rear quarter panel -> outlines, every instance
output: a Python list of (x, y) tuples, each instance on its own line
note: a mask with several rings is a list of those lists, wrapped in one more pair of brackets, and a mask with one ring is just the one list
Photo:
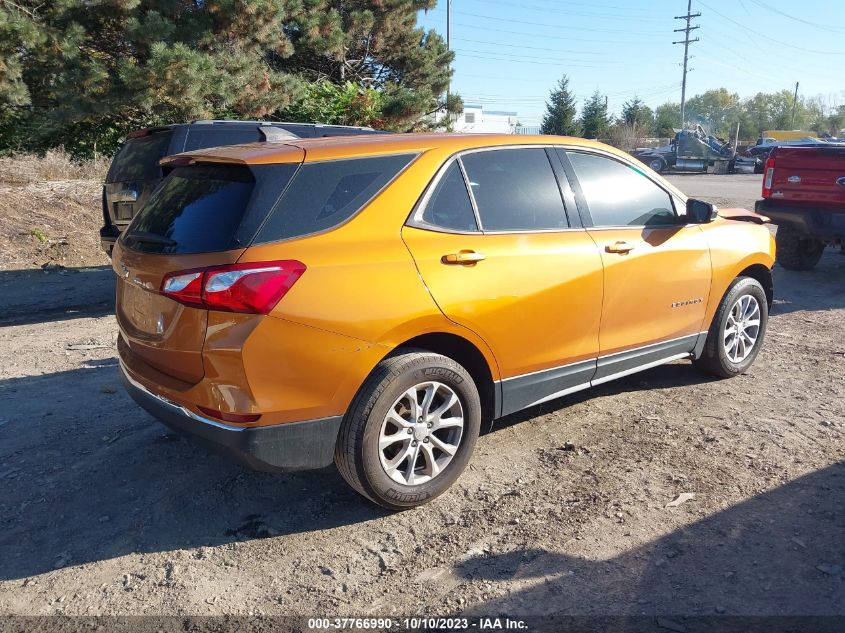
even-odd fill
[[(440, 310), (422, 280), (413, 258), (401, 238), (402, 227), (423, 190), (448, 155), (442, 150), (431, 150), (422, 154), (372, 201), (350, 220), (335, 229), (307, 237), (253, 246), (244, 253), (239, 262), (296, 259), (306, 264), (307, 270), (271, 313), (272, 317), (305, 327), (303, 334), (312, 330), (340, 336), (344, 342), (329, 349), (317, 350), (306, 345), (285, 344), (287, 357), (281, 370), (291, 375), (297, 359), (301, 359), (304, 367), (316, 352), (318, 362), (308, 367), (319, 368), (314, 378), (337, 386), (331, 398), (334, 409), (344, 410), (366, 377), (377, 363), (395, 347), (416, 336), (437, 332), (456, 334), (472, 342), (485, 356), (494, 379), (499, 377), (498, 367), (490, 349), (478, 335), (446, 318)], [(272, 372), (274, 354), (266, 353), (257, 345), (244, 351)], [(303, 380), (302, 396), (307, 399)], [(321, 338), (308, 335), (316, 343)]]

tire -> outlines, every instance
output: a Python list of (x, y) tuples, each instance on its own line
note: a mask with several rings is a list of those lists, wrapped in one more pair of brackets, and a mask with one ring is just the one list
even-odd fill
[(657, 173), (661, 173), (665, 170), (666, 166), (665, 160), (660, 157), (649, 157), (645, 159), (646, 165), (651, 169)]
[(784, 269), (799, 271), (805, 271), (813, 269), (821, 258), (826, 244), (820, 240), (808, 237), (790, 225), (779, 225), (776, 233), (777, 261)]
[[(451, 358), (417, 349), (402, 349), (378, 364), (364, 383), (344, 418), (336, 445), (335, 463), (341, 475), (355, 490), (377, 504), (392, 510), (403, 510), (427, 503), (446, 491), (462, 473), (470, 459), (480, 430), (481, 407), (478, 389), (468, 372)], [(408, 395), (413, 389), (418, 398), (416, 408)], [(436, 415), (451, 400), (453, 394), (456, 402)], [(455, 452), (451, 455), (440, 449), (441, 445)], [(381, 440), (388, 442), (394, 437), (398, 438), (382, 448)], [(459, 431), (455, 421), (462, 417), (462, 426)], [(432, 395), (425, 407), (430, 387)], [(424, 422), (412, 422), (414, 417)], [(435, 428), (442, 422), (445, 428)], [(409, 469), (412, 458), (415, 467)]]
[[(719, 305), (708, 333), (701, 357), (692, 362), (695, 366), (706, 373), (723, 378), (729, 378), (744, 373), (754, 361), (764, 341), (768, 318), (768, 305), (765, 291), (758, 281), (749, 277), (739, 277), (733, 283)], [(747, 340), (735, 331), (732, 337), (730, 333), (725, 331), (737, 320), (738, 311), (745, 311), (749, 317), (745, 322), (753, 324), (754, 312), (745, 306), (751, 306), (756, 302), (758, 324), (756, 330), (746, 325), (747, 336), (755, 340), (743, 358), (739, 358), (739, 347), (734, 348), (729, 344), (736, 339), (741, 339), (743, 346)], [(732, 348), (734, 353), (729, 353)]]

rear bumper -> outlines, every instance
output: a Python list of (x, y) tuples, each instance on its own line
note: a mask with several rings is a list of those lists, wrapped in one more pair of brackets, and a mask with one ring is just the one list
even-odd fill
[(328, 466), (333, 462), (335, 445), (342, 420), (340, 416), (260, 427), (240, 427), (205, 418), (151, 391), (130, 376), (125, 364), (120, 362), (121, 378), (128, 393), (139, 405), (167, 426), (214, 450), (221, 451), (256, 470), (275, 472), (316, 469)]
[(789, 225), (810, 237), (826, 240), (842, 239), (845, 235), (845, 210), (827, 209), (819, 209), (773, 204), (766, 199), (755, 201), (755, 211), (770, 218), (771, 223), (777, 225)]

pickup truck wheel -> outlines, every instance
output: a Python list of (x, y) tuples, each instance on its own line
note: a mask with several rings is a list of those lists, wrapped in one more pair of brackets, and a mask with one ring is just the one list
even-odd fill
[(812, 269), (819, 261), (823, 253), (825, 245), (821, 240), (806, 237), (796, 229), (788, 225), (779, 225), (776, 233), (777, 261), (780, 265), (789, 270), (804, 271)]
[(739, 277), (734, 282), (722, 300), (712, 322), (701, 357), (693, 361), (695, 366), (707, 373), (724, 378), (732, 377), (745, 372), (754, 361), (762, 345), (765, 335), (768, 317), (768, 305), (765, 291), (757, 280), (749, 277)]
[(474, 381), (463, 367), (450, 358), (422, 350), (406, 349), (387, 358), (377, 365), (360, 390), (344, 419), (336, 446), (335, 462), (341, 475), (357, 491), (377, 504), (393, 510), (401, 510), (424, 504), (446, 491), (464, 470), (472, 454), (480, 430), (481, 416), (480, 398)]

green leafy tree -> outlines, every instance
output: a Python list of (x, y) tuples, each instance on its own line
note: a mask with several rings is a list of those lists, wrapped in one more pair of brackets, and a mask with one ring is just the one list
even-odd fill
[[(452, 56), (439, 34), (416, 27), (417, 11), (434, 7), (437, 0), (101, 0), (85, 3), (74, 0), (0, 0), (0, 106), (27, 106), (37, 128), (44, 131), (45, 143), (60, 140), (80, 151), (89, 151), (94, 142), (118, 138), (130, 129), (143, 125), (211, 117), (267, 118), (278, 116), (304, 101), (303, 116), (314, 112), (314, 102), (337, 99), (332, 107), (343, 105), (353, 108), (348, 120), (370, 119), (393, 129), (404, 129), (428, 113), (445, 106), (443, 98), (450, 77)], [(381, 109), (377, 117), (370, 110), (374, 107)]]
[(794, 93), (787, 89), (774, 93), (759, 93), (745, 100), (742, 105), (743, 115), (743, 127), (756, 138), (765, 130), (774, 129), (802, 129), (808, 126), (810, 122), (809, 112), (800, 96), (795, 109), (796, 116), (793, 126), (792, 119)]
[(623, 104), (621, 120), (627, 125), (649, 130), (650, 131), (654, 122), (654, 114), (651, 109), (642, 102), (637, 96)]
[(676, 129), (680, 127), (680, 103), (667, 102), (655, 108), (654, 115), (654, 126), (653, 131), (654, 135), (661, 138), (674, 137)]
[(602, 138), (606, 133), (610, 124), (605, 97), (597, 90), (585, 102), (580, 121), (581, 126), (584, 138)]
[(687, 121), (698, 121), (708, 132), (722, 136), (729, 136), (741, 113), (741, 102), (738, 94), (730, 92), (724, 88), (714, 89), (688, 99), (686, 106), (686, 113)]
[(383, 127), (384, 123), (382, 116), (384, 92), (370, 88), (362, 88), (351, 80), (339, 85), (326, 80), (307, 84), (304, 97), (281, 114), (281, 119), (296, 121), (318, 121), (328, 124)]
[(572, 136), (578, 134), (578, 126), (576, 122), (577, 107), (575, 98), (569, 89), (569, 81), (567, 76), (563, 75), (551, 93), (546, 108), (546, 112), (541, 123), (541, 133), (568, 136)]
[(845, 127), (845, 106), (839, 106), (836, 112), (829, 115), (824, 122), (824, 127), (819, 128), (819, 132), (825, 132), (831, 135), (831, 136), (840, 137), (842, 132)]

